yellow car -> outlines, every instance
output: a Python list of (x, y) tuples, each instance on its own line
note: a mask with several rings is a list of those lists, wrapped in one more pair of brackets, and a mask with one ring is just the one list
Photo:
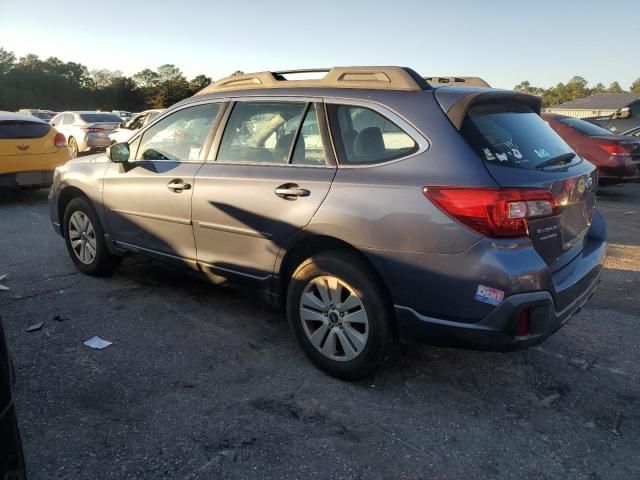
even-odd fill
[(13, 188), (26, 187), (43, 187), (51, 185), (53, 174), (55, 168), (66, 163), (71, 157), (64, 135), (59, 133), (47, 123), (35, 117), (7, 112), (0, 112), (0, 188), (5, 187)]

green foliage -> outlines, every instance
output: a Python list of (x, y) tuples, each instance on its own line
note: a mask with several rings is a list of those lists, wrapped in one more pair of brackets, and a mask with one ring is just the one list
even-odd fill
[[(596, 84), (593, 88), (588, 87), (588, 81), (582, 77), (578, 76), (574, 76), (567, 84), (559, 83), (555, 86), (547, 89), (531, 86), (530, 82), (524, 81), (514, 87), (514, 90), (535, 95), (542, 98), (543, 107), (550, 107), (598, 93), (617, 93), (624, 92), (618, 82), (614, 82), (607, 88), (601, 83)], [(630, 91), (640, 93), (640, 77), (632, 85)]]
[(41, 108), (59, 111), (64, 110), (99, 109), (108, 111), (114, 109), (137, 111), (153, 108), (165, 108), (192, 95), (211, 82), (210, 78), (204, 75), (198, 75), (189, 82), (178, 67), (171, 64), (162, 65), (156, 70), (145, 69), (129, 77), (124, 76), (121, 71), (104, 69), (90, 71), (83, 65), (72, 62), (64, 62), (54, 56), (43, 60), (33, 53), (17, 59), (14, 53), (0, 47), (0, 109), (13, 111), (23, 108)]

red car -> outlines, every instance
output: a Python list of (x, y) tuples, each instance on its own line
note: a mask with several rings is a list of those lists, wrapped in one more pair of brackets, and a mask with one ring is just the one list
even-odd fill
[(631, 181), (640, 181), (640, 138), (632, 136), (614, 134), (603, 128), (579, 119), (555, 114), (542, 114), (542, 116), (549, 124), (572, 148), (578, 155), (594, 164), (597, 168), (599, 181), (601, 185)]

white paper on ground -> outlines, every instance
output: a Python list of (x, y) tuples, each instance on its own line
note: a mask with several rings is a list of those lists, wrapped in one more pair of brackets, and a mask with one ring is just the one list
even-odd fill
[(106, 340), (105, 340), (98, 336), (95, 336), (84, 342), (83, 343), (87, 346), (91, 348), (98, 349), (103, 349), (113, 344), (113, 343)]

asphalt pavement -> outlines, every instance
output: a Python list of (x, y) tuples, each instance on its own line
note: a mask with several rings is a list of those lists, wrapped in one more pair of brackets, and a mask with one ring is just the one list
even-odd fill
[[(0, 309), (17, 369), (17, 409), (24, 440), (30, 479), (104, 479), (381, 478), (470, 479), (640, 479), (640, 184), (606, 188), (599, 196), (599, 207), (607, 219), (611, 253), (600, 290), (576, 318), (541, 346), (517, 353), (497, 354), (419, 346), (402, 346), (381, 372), (364, 381), (349, 384), (324, 375), (307, 361), (290, 335), (283, 315), (249, 294), (211, 285), (190, 272), (139, 257), (128, 258), (112, 278), (92, 278), (78, 274), (49, 222), (45, 190), (0, 195), (0, 272), (9, 291), (0, 291)], [(114, 343), (103, 350), (92, 350), (82, 343), (95, 335)], [(45, 321), (41, 330), (26, 332), (28, 326)]]

